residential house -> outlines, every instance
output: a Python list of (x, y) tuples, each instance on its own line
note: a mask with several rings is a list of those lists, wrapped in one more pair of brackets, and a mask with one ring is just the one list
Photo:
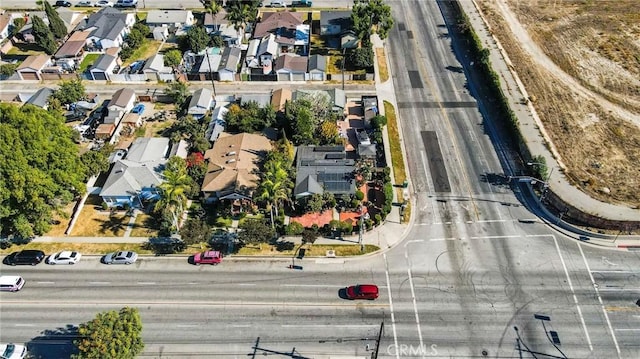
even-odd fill
[(159, 185), (163, 182), (162, 177), (162, 172), (166, 163), (169, 152), (170, 142), (168, 138), (137, 138), (130, 146), (125, 158), (116, 161), (99, 194), (105, 203), (110, 207), (120, 207), (129, 206), (141, 208), (145, 200), (154, 200), (159, 199), (160, 195)]
[(127, 113), (123, 116), (122, 121), (123, 126), (126, 126), (132, 128), (136, 128), (142, 126), (143, 122), (142, 117), (140, 114), (130, 112), (128, 113)]
[(142, 72), (146, 75), (147, 80), (152, 81), (161, 81), (174, 80), (173, 69), (169, 66), (165, 66), (164, 61), (164, 55), (159, 53), (152, 56), (146, 60), (145, 64), (142, 69)]
[(110, 80), (110, 75), (114, 73), (114, 71), (118, 65), (117, 57), (105, 53), (101, 55), (94, 63), (89, 70), (92, 79), (94, 80), (106, 81)]
[(157, 27), (152, 30), (152, 35), (154, 39), (154, 40), (161, 41), (166, 41), (169, 37), (169, 31), (168, 27)]
[(273, 91), (272, 96), (271, 105), (276, 112), (284, 112), (285, 107), (286, 103), (292, 99), (292, 94), (291, 90), (285, 88), (281, 88)]
[(273, 12), (265, 13), (261, 21), (256, 25), (253, 38), (263, 38), (269, 34), (275, 35), (279, 48), (279, 53), (283, 53), (287, 52), (291, 53), (296, 52), (296, 47), (301, 48), (301, 52), (305, 55), (308, 51), (310, 28), (308, 24), (303, 24), (303, 14), (298, 12)]
[(45, 88), (40, 89), (28, 99), (25, 103), (25, 105), (30, 104), (41, 108), (46, 110), (48, 107), (48, 102), (51, 95), (53, 94), (54, 90), (50, 88)]
[(261, 42), (261, 39), (250, 39), (247, 47), (247, 51), (245, 55), (245, 65), (249, 67), (256, 67), (259, 65), (259, 61), (257, 57), (257, 54), (259, 46)]
[(271, 93), (253, 93), (251, 94), (242, 94), (241, 96), (240, 103), (241, 107), (250, 102), (255, 102), (259, 108), (265, 108), (271, 105)]
[(278, 81), (305, 81), (307, 76), (308, 57), (304, 56), (298, 56), (290, 54), (284, 54), (277, 58), (274, 66), (274, 70), (277, 75)]
[(10, 29), (12, 25), (12, 18), (10, 14), (5, 13), (0, 15), (0, 40), (3, 40), (9, 37)]
[(100, 140), (108, 141), (113, 135), (114, 134), (117, 127), (115, 123), (103, 123), (98, 125), (94, 133), (94, 135), (95, 139)]
[(351, 15), (352, 11), (348, 10), (349, 11), (321, 11), (320, 18), (320, 36), (333, 36), (340, 35), (343, 31), (351, 29), (352, 27)]
[(185, 159), (188, 157), (189, 153), (189, 149), (190, 145), (188, 141), (184, 140), (180, 140), (178, 143), (174, 143), (171, 147), (169, 158), (170, 157), (176, 156), (180, 158)]
[(79, 23), (75, 30), (92, 31), (87, 40), (87, 46), (98, 49), (106, 49), (115, 47), (120, 48), (131, 28), (135, 23), (135, 13), (124, 13), (112, 7), (106, 7), (92, 14), (87, 18)]
[(175, 33), (179, 36), (186, 29), (194, 25), (195, 21), (192, 11), (188, 10), (150, 10), (147, 15), (146, 22), (147, 26), (153, 29), (160, 27), (165, 27), (169, 29), (169, 32)]
[(227, 12), (222, 7), (219, 12), (215, 15), (207, 12), (204, 17), (203, 24), (207, 33), (211, 34), (220, 31), (220, 26), (229, 24), (226, 18)]
[(363, 109), (364, 117), (364, 123), (366, 127), (371, 127), (371, 119), (379, 114), (378, 104), (378, 100), (377, 96), (362, 96), (361, 101)]
[[(72, 59), (77, 60), (82, 57), (84, 47), (86, 43), (87, 39), (91, 33), (90, 31), (74, 31), (69, 37), (61, 47), (57, 51), (53, 56), (55, 60), (64, 59)], [(75, 69), (75, 65), (74, 67), (71, 71)]]
[(327, 57), (322, 55), (315, 54), (309, 57), (308, 66), (309, 80), (314, 81), (322, 81), (326, 80), (326, 75)]
[(117, 126), (120, 122), (123, 116), (131, 110), (134, 106), (136, 99), (136, 95), (134, 90), (127, 88), (123, 88), (116, 91), (113, 95), (108, 105), (108, 114), (104, 121), (105, 124), (112, 123)]
[(346, 95), (344, 91), (340, 89), (334, 88), (335, 89), (323, 90), (308, 90), (302, 89), (296, 90), (293, 94), (293, 100), (297, 100), (306, 96), (318, 96), (316, 95), (326, 96), (328, 100), (331, 105), (331, 110), (337, 113), (343, 114), (346, 104)]
[(230, 110), (225, 106), (217, 106), (214, 110), (212, 117), (205, 134), (205, 137), (209, 139), (210, 142), (215, 142), (218, 138), (224, 131), (226, 127), (225, 115)]
[(218, 70), (219, 81), (236, 81), (236, 76), (240, 62), (241, 58), (241, 49), (236, 47), (231, 48), (227, 47), (223, 51)]
[(354, 49), (358, 47), (360, 42), (359, 38), (358, 37), (355, 33), (354, 31), (349, 30), (344, 32), (343, 32), (340, 37), (340, 47), (343, 49)]
[(224, 200), (231, 200), (233, 211), (240, 211), (243, 203), (251, 203), (254, 192), (258, 186), (260, 178), (257, 172), (259, 164), (272, 148), (271, 142), (265, 137), (259, 134), (242, 133), (234, 135), (228, 135), (222, 134), (215, 142), (212, 148), (205, 153), (204, 157), (207, 162), (207, 169), (201, 189), (204, 195), (205, 201), (210, 202)]
[(239, 32), (232, 24), (226, 23), (220, 25), (218, 30), (213, 33), (214, 34), (220, 36), (224, 42), (225, 46), (229, 47), (238, 46), (242, 44), (243, 34), (242, 28)]
[(205, 55), (200, 55), (196, 56), (194, 65), (192, 69), (191, 73), (196, 76), (195, 79), (203, 81), (206, 80), (217, 79), (217, 74), (222, 58), (222, 54), (220, 54), (220, 49), (216, 48), (207, 49)]
[(45, 54), (41, 54), (39, 55), (33, 55), (29, 56), (17, 67), (16, 71), (19, 75), (21, 80), (42, 80), (42, 71), (43, 69), (52, 65), (51, 57)]
[(197, 119), (204, 117), (210, 110), (214, 104), (213, 94), (211, 90), (207, 88), (202, 88), (195, 91), (192, 96), (189, 103), (187, 113)]
[(344, 146), (300, 146), (297, 148), (296, 173), (296, 180), (294, 190), (294, 197), (299, 198), (327, 192), (337, 195), (350, 194), (355, 193), (354, 173), (355, 167), (355, 160), (347, 158)]

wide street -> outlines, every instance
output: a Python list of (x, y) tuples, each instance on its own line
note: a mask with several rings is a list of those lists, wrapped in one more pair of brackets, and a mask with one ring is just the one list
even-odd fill
[[(640, 308), (635, 303), (640, 297), (640, 252), (611, 251), (578, 242), (552, 231), (525, 208), (511, 188), (501, 180), (513, 163), (494, 127), (483, 115), (485, 103), (478, 104), (475, 87), (467, 81), (468, 61), (455, 55), (465, 53), (453, 43), (437, 2), (390, 1), (396, 23), (386, 43), (411, 178), (413, 223), (404, 241), (382, 254), (350, 260), (305, 258), (301, 263), (305, 270), (287, 270), (288, 260), (227, 260), (218, 267), (190, 266), (184, 258), (144, 258), (135, 265), (116, 267), (99, 264), (97, 257), (86, 257), (76, 266), (1, 267), (2, 274), (21, 274), (28, 283), (20, 293), (0, 293), (0, 341), (26, 343), (44, 358), (64, 358), (69, 336), (54, 331), (92, 319), (98, 311), (134, 306), (141, 310), (146, 358), (243, 358), (254, 354), (254, 345), (260, 337), (256, 355), (304, 358), (369, 358), (382, 321), (385, 327), (379, 346), (379, 358), (545, 358), (637, 358), (640, 347)], [(382, 295), (375, 301), (353, 302), (340, 298), (340, 288), (365, 281), (380, 285)]]
[[(139, 10), (154, 9), (192, 9), (203, 8), (202, 2), (199, 0), (183, 0), (179, 1), (169, 0), (139, 0), (137, 8)], [(353, 6), (353, 0), (313, 0), (313, 7), (324, 8), (345, 8)], [(36, 1), (32, 0), (2, 0), (2, 8), (9, 9), (14, 9), (37, 8)], [(69, 0), (73, 5), (77, 4), (80, 0)], [(270, 0), (264, 0), (262, 4), (266, 5), (270, 4)], [(287, 5), (291, 4), (291, 0), (286, 0)], [(48, 0), (53, 4), (56, 0)], [(91, 0), (92, 3), (98, 0)], [(111, 1), (115, 4), (116, 0)]]

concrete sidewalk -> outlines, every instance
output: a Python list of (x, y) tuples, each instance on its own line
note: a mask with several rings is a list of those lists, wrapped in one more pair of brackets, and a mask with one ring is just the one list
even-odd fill
[(550, 172), (550, 176), (547, 180), (551, 191), (562, 200), (583, 212), (591, 214), (601, 218), (618, 221), (640, 221), (640, 210), (621, 205), (616, 205), (602, 202), (591, 197), (569, 183), (562, 170), (564, 166), (557, 159), (561, 158), (553, 146), (553, 142), (545, 131), (542, 123), (535, 109), (531, 103), (522, 103), (522, 99), (529, 99), (528, 94), (517, 74), (513, 70), (510, 59), (496, 38), (492, 35), (489, 27), (483, 18), (480, 10), (475, 1), (458, 1), (468, 17), (473, 28), (485, 47), (490, 50), (490, 59), (493, 69), (500, 74), (502, 90), (518, 120), (519, 127), (530, 153), (534, 156), (540, 155), (544, 157)]

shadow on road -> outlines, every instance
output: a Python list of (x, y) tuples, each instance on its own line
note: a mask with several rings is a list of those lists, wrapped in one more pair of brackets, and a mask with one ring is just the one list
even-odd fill
[(69, 358), (73, 355), (79, 353), (73, 342), (78, 336), (78, 327), (73, 325), (68, 325), (65, 327), (57, 328), (53, 330), (46, 330), (41, 333), (41, 335), (34, 338), (30, 341), (26, 343), (30, 357), (42, 359), (48, 359)]

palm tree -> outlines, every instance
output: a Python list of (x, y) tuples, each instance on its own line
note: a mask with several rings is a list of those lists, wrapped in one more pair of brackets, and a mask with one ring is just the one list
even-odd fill
[(172, 226), (177, 229), (179, 222), (179, 218), (183, 212), (187, 202), (186, 192), (191, 188), (191, 180), (185, 168), (168, 169), (164, 171), (163, 174), (165, 181), (158, 186), (161, 190), (161, 195), (160, 199), (156, 204), (154, 209), (158, 212), (167, 209), (172, 216)]
[[(213, 16), (215, 20), (215, 16), (221, 11), (223, 7), (218, 3), (215, 1), (211, 1), (206, 7), (206, 11), (209, 13), (213, 15)], [(217, 21), (216, 19), (215, 27), (217, 28)]]
[(287, 171), (283, 167), (281, 163), (277, 161), (268, 161), (265, 165), (263, 176), (263, 180), (258, 189), (259, 192), (258, 199), (267, 201), (270, 206), (272, 227), (274, 227), (274, 208), (275, 210), (275, 217), (278, 217), (278, 209), (284, 201), (289, 201), (289, 197), (291, 192), (291, 181)]
[(234, 28), (238, 33), (239, 39), (241, 35), (240, 30), (244, 28), (245, 21), (246, 17), (247, 7), (239, 3), (234, 3), (229, 8), (225, 17), (228, 21), (230, 23), (234, 26)]

